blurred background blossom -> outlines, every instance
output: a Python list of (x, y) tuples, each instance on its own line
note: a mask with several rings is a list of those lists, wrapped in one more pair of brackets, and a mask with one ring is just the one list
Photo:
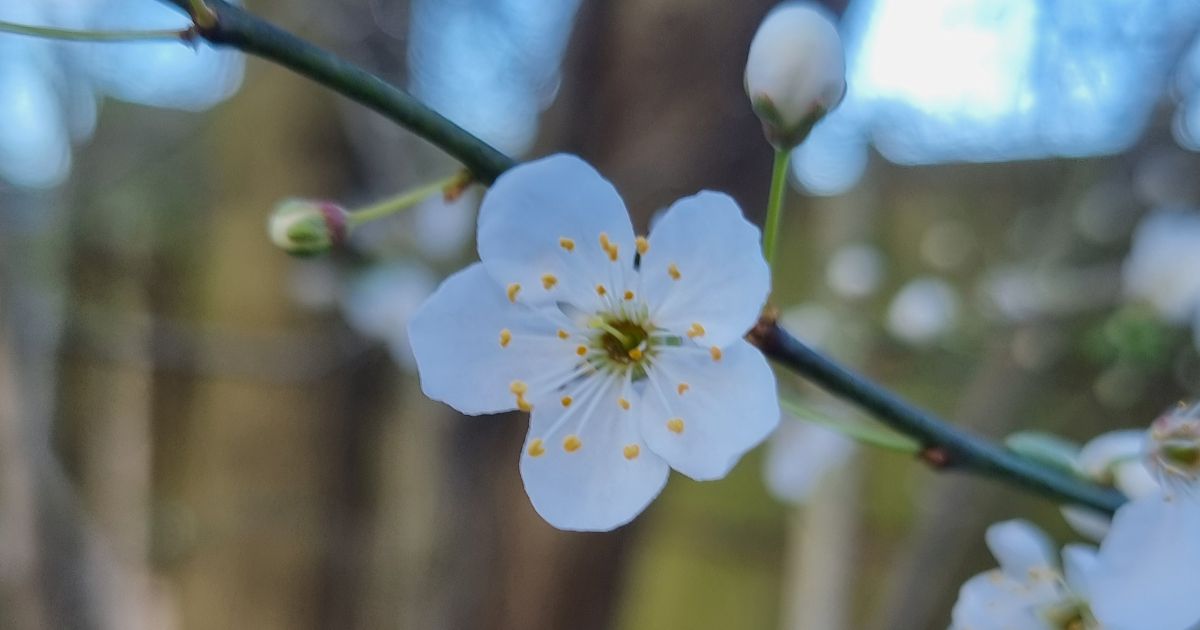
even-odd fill
[[(992, 564), (979, 542), (988, 523), (1015, 517), (1034, 519), (1062, 542), (1074, 536), (1053, 505), (983, 480), (933, 475), (903, 456), (872, 451), (795, 420), (723, 482), (673, 484), (631, 528), (583, 537), (550, 530), (529, 510), (515, 467), (524, 421), (515, 417), (465, 419), (423, 399), (408, 366), (404, 322), (437, 281), (472, 258), (477, 190), (449, 203), (437, 198), (357, 232), (348, 249), (321, 260), (294, 261), (269, 248), (265, 214), (282, 197), (311, 196), (360, 207), (454, 172), (455, 163), (385, 120), (280, 69), (202, 46), (54, 43), (0, 34), (0, 627), (585, 629), (802, 628), (806, 630), (944, 628), (959, 584)], [(794, 195), (784, 218), (778, 303), (795, 334), (941, 415), (993, 438), (1024, 428), (1058, 432), (1080, 442), (1111, 429), (1144, 425), (1172, 402), (1200, 393), (1200, 312), (1196, 298), (1200, 92), (1200, 8), (1188, 0), (1057, 3), (988, 0), (832, 0), (847, 45), (848, 97), (793, 155)], [(757, 219), (765, 203), (770, 154), (741, 87), (746, 47), (772, 0), (701, 5), (685, 0), (638, 0), (620, 3), (532, 0), (257, 2), (250, 7), (407, 87), (442, 113), (514, 156), (576, 151), (614, 179), (642, 231), (664, 204), (704, 186), (727, 190)], [(94, 29), (184, 27), (181, 15), (151, 0), (0, 0), (0, 20)], [(809, 384), (780, 374), (790, 396), (848, 422), (867, 422)]]
[[(204, 110), (231, 96), (242, 82), (242, 55), (201, 44), (194, 49), (171, 42), (134, 43), (117, 46), (89, 43), (62, 44), (33, 38), (6, 35), (0, 42), (0, 118), (6, 122), (0, 129), (0, 178), (19, 186), (43, 188), (61, 184), (70, 172), (72, 145), (88, 141), (94, 133), (98, 112), (105, 97), (150, 106), (196, 111)], [(186, 17), (163, 4), (138, 0), (5, 0), (0, 3), (0, 21), (86, 30), (127, 30), (184, 29), (189, 25)]]

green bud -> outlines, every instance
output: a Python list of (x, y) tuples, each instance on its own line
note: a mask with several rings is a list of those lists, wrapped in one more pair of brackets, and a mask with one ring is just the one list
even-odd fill
[(305, 199), (288, 199), (277, 205), (268, 222), (268, 233), (273, 243), (285, 252), (297, 256), (311, 256), (324, 253), (343, 242), (347, 234), (346, 221), (348, 214), (345, 209), (331, 202)]

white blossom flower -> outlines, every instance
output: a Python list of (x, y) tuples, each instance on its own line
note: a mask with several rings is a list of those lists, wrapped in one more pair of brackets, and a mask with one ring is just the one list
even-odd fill
[(1063, 569), (1059, 567), (1052, 543), (1040, 529), (1022, 519), (996, 523), (987, 529), (986, 538), (988, 546), (999, 563), (1000, 567), (975, 576), (964, 584), (952, 612), (951, 630), (1114, 630), (1117, 628), (1099, 625), (1089, 611), (1089, 581), (1095, 565), (1095, 549), (1078, 545), (1068, 545), (1063, 552)]
[(706, 191), (674, 203), (648, 237), (636, 237), (621, 199), (611, 184), (578, 157), (558, 155), (519, 166), (502, 175), (484, 197), (479, 214), (477, 241), (481, 261), (449, 277), (409, 322), (410, 338), (425, 394), (470, 415), (519, 409), (533, 412), (519, 464), (526, 491), (539, 514), (557, 528), (576, 530), (607, 530), (624, 524), (641, 512), (665, 485), (670, 467), (698, 481), (724, 477), (744, 452), (761, 442), (777, 425), (780, 414), (772, 371), (760, 351), (741, 338), (755, 322), (769, 290), (769, 270), (760, 252), (760, 235), (729, 196)]
[[(1103, 434), (1089, 441), (1077, 454), (1074, 465), (1076, 474), (1099, 484), (1114, 487), (1130, 498), (1135, 499), (1159, 492), (1159, 484), (1145, 465), (1146, 432), (1142, 430), (1119, 430)], [(1102, 540), (1108, 533), (1111, 523), (1109, 515), (1087, 507), (1076, 505), (1066, 505), (1061, 508), (1064, 519), (1079, 533), (1093, 540)]]
[(1177, 212), (1157, 211), (1143, 219), (1135, 232), (1130, 252), (1123, 266), (1124, 290), (1129, 297), (1147, 302), (1166, 320), (1178, 324), (1190, 324), (1193, 317), (1200, 316), (1200, 274), (1195, 271), (1200, 268), (1200, 215)]
[(844, 52), (836, 27), (825, 10), (811, 3), (789, 2), (776, 7), (767, 15), (751, 42), (745, 72), (745, 88), (755, 110), (762, 120), (770, 141), (782, 148), (789, 148), (802, 141), (814, 123), (840, 102), (846, 88)]
[(1200, 627), (1200, 583), (1196, 571), (1200, 564), (1200, 420), (1195, 407), (1188, 411), (1168, 414), (1155, 422), (1150, 431), (1149, 461), (1160, 479), (1161, 491), (1132, 500), (1117, 511), (1108, 535), (1102, 542), (1095, 571), (1090, 581), (1094, 612), (1097, 618), (1114, 628), (1153, 628), (1157, 630), (1193, 630)]

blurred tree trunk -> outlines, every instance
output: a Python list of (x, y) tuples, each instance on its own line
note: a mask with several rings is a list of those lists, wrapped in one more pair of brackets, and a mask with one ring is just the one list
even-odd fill
[(275, 68), (250, 65), (247, 88), (220, 110), (200, 145), (210, 150), (211, 163), (189, 162), (205, 185), (202, 220), (182, 233), (152, 274), (153, 304), (164, 320), (155, 328), (155, 351), (169, 360), (154, 387), (156, 533), (158, 558), (173, 584), (182, 626), (191, 629), (218, 628), (295, 629), (320, 627), (330, 606), (325, 573), (346, 551), (343, 539), (331, 538), (333, 493), (342, 491), (338, 456), (344, 433), (357, 419), (335, 412), (342, 390), (336, 378), (339, 360), (329, 328), (299, 314), (286, 295), (291, 259), (268, 244), (264, 222), (274, 204), (285, 196), (329, 196), (339, 183), (338, 146), (328, 141), (329, 100), (321, 89)]
[(31, 441), (26, 434), (30, 427), (25, 423), (16, 375), (14, 354), (8, 342), (12, 329), (0, 317), (0, 623), (15, 630), (37, 630), (50, 627), (46, 624), (46, 602), (42, 594), (43, 579), (39, 544), (36, 528), (35, 473), (32, 455), (25, 446)]
[[(909, 536), (899, 548), (891, 569), (884, 573), (885, 597), (874, 627), (883, 630), (898, 628), (945, 628), (949, 622), (947, 612), (957, 597), (958, 589), (967, 577), (982, 570), (977, 561), (986, 555), (981, 532), (992, 522), (1014, 517), (1024, 511), (1012, 506), (1033, 504), (1029, 497), (996, 481), (968, 476), (925, 471), (921, 475), (920, 494), (911, 498), (920, 508)], [(1011, 358), (1011, 344), (1006, 340), (994, 344), (963, 396), (963, 400), (953, 417), (963, 426), (988, 436), (1002, 436), (1022, 428), (1025, 406), (1045, 382), (1041, 375), (1015, 365)]]

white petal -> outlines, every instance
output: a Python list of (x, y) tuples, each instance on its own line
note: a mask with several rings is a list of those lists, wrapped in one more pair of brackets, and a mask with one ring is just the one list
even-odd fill
[[(477, 241), (480, 257), (488, 271), (501, 286), (520, 285), (517, 300), (529, 304), (547, 304), (564, 300), (586, 310), (594, 311), (605, 302), (596, 293), (596, 285), (604, 285), (610, 295), (619, 295), (632, 287), (635, 276), (631, 269), (635, 253), (634, 233), (624, 204), (614, 187), (589, 165), (575, 156), (560, 154), (516, 166), (501, 176), (485, 194), (479, 213)], [(600, 243), (602, 234), (617, 248), (618, 260), (614, 263)], [(555, 280), (551, 286), (543, 282), (548, 276)]]
[(1155, 630), (1186, 630), (1200, 624), (1200, 581), (1195, 576), (1200, 563), (1200, 504), (1195, 497), (1172, 497), (1153, 495), (1130, 502), (1117, 511), (1110, 533), (1101, 546), (1098, 563), (1090, 581), (1093, 612), (1102, 623), (1121, 628), (1145, 628), (1151, 620)]
[[(650, 450), (641, 439), (634, 413), (618, 407), (620, 387), (614, 376), (610, 382), (586, 382), (581, 385), (586, 391), (575, 390), (576, 397), (568, 408), (557, 399), (535, 401), (530, 427), (521, 456), (520, 469), (526, 490), (537, 512), (548, 522), (559, 529), (581, 531), (607, 531), (623, 525), (642, 512), (664, 487), (669, 473), (668, 464)], [(566, 439), (578, 438), (575, 450), (568, 452)]]
[(1042, 607), (1060, 600), (1059, 594), (1050, 580), (1029, 584), (1023, 583), (1010, 577), (1000, 570), (992, 570), (975, 576), (964, 584), (952, 612), (952, 629), (961, 630), (1050, 630), (1049, 626), (1038, 616), (1037, 611)]
[(1130, 498), (1134, 499), (1158, 493), (1161, 489), (1159, 481), (1146, 465), (1146, 460), (1140, 457), (1136, 459), (1123, 462), (1117, 465), (1114, 470), (1116, 488)]
[(1088, 478), (1101, 483), (1112, 483), (1115, 466), (1123, 461), (1138, 458), (1143, 454), (1146, 440), (1146, 430), (1122, 430), (1105, 433), (1087, 442), (1080, 450), (1077, 463), (1077, 470)]
[(1054, 570), (1057, 564), (1054, 545), (1042, 530), (1025, 520), (1015, 519), (994, 524), (987, 529), (986, 540), (988, 546), (1004, 573), (1017, 580), (1024, 580), (1031, 574)]
[(1088, 507), (1077, 505), (1062, 505), (1060, 509), (1062, 516), (1072, 529), (1081, 535), (1091, 540), (1099, 542), (1107, 535), (1111, 525), (1111, 520), (1108, 515)]
[(1097, 569), (1098, 564), (1097, 549), (1091, 545), (1071, 544), (1065, 546), (1062, 553), (1065, 580), (1071, 592), (1085, 600), (1090, 600), (1090, 579)]
[(746, 341), (738, 341), (724, 350), (719, 361), (714, 361), (707, 351), (691, 347), (665, 349), (654, 361), (641, 398), (640, 418), (642, 435), (651, 449), (667, 460), (671, 467), (696, 480), (710, 480), (724, 477), (744, 453), (765, 439), (778, 424), (780, 417), (774, 374), (761, 353)]
[[(558, 326), (549, 313), (541, 314), (526, 306), (510, 303), (503, 289), (490, 277), (481, 264), (477, 263), (447, 278), (413, 316), (408, 325), (409, 342), (416, 360), (423, 391), (432, 399), (443, 401), (465, 414), (495, 413), (516, 408), (516, 399), (510, 388), (515, 379), (528, 383), (530, 401), (541, 391), (553, 388), (579, 363), (574, 341), (557, 338)], [(501, 335), (507, 329), (512, 339), (502, 348)]]
[(640, 271), (643, 293), (650, 305), (654, 324), (682, 335), (696, 322), (706, 331), (701, 340), (707, 345), (725, 346), (744, 335), (757, 320), (770, 288), (770, 271), (762, 255), (759, 229), (745, 219), (736, 202), (726, 194), (704, 191), (696, 195), (676, 201), (649, 235), (649, 250), (642, 257)]

